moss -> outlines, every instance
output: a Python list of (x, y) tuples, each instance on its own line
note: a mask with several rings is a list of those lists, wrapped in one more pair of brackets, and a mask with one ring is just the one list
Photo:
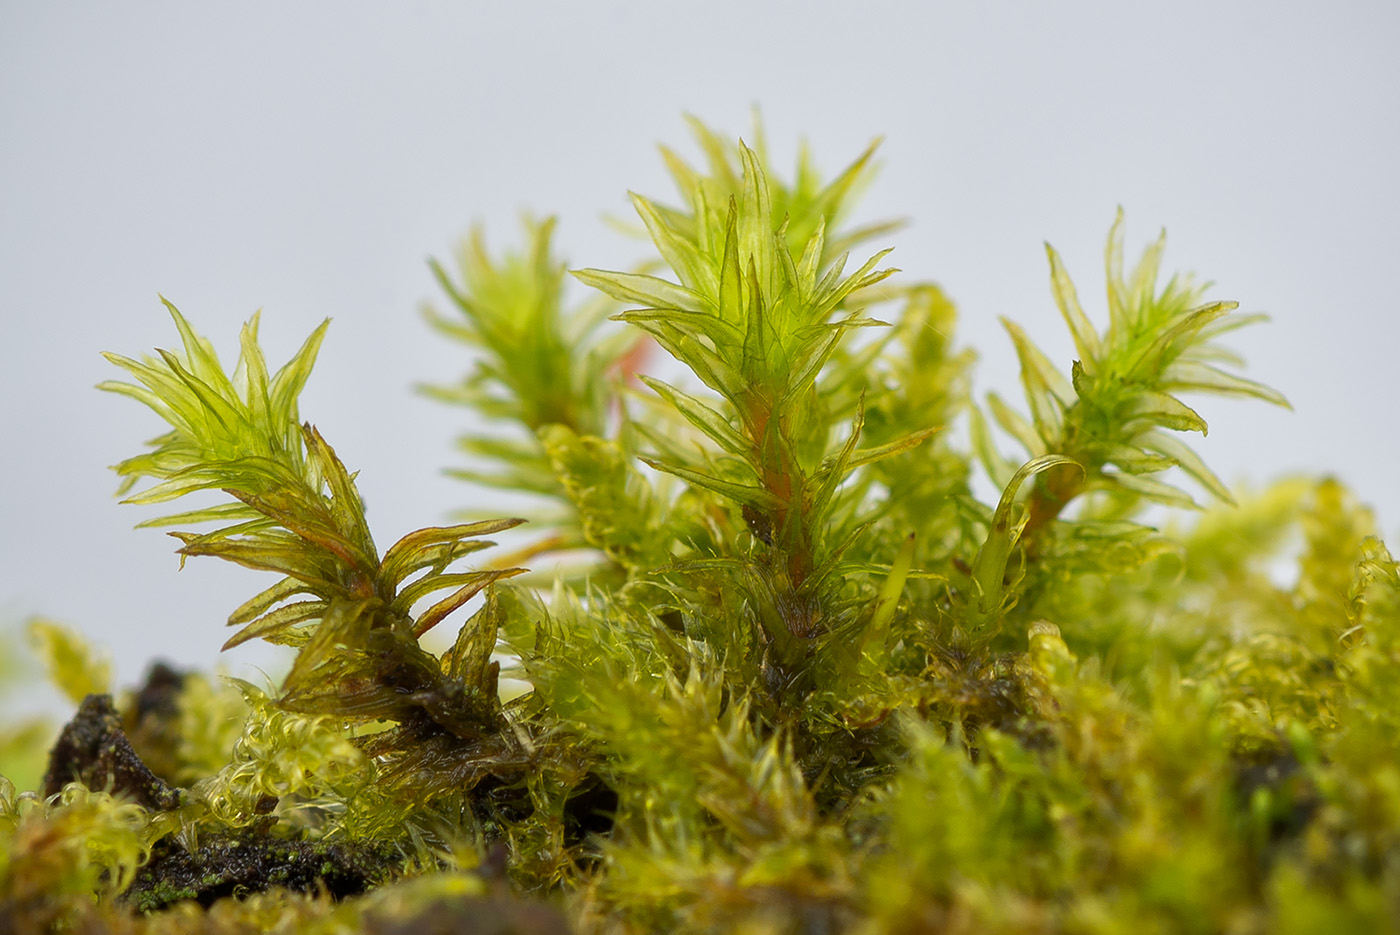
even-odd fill
[[(152, 408), (168, 431), (117, 467), (134, 502), (163, 503), (206, 489), (230, 498), (152, 522), (178, 526), (181, 556), (216, 556), (278, 577), (230, 614), (229, 649), (256, 638), (292, 647), (295, 660), (281, 685), (266, 688), (158, 667), (119, 704), (107, 691), (104, 663), (73, 633), (47, 623), (36, 630), (58, 683), (87, 693), (53, 749), (42, 795), (0, 780), (0, 918), (33, 930), (140, 932), (764, 932), (1382, 932), (1400, 924), (1400, 570), (1356, 496), (1334, 479), (1289, 478), (1255, 491), (1227, 488), (1182, 438), (1206, 430), (1203, 401), (1222, 394), (1287, 405), (1279, 392), (1244, 377), (1224, 336), (1255, 321), (1187, 276), (1162, 277), (1162, 238), (1127, 265), (1121, 214), (1106, 245), (1107, 324), (1095, 325), (1058, 253), (1049, 250), (1051, 296), (1074, 341), (1076, 359), (1053, 363), (1017, 323), (1006, 324), (1021, 366), (1022, 401), (970, 395), (970, 352), (955, 346), (956, 306), (939, 285), (901, 282), (866, 243), (898, 227), (847, 223), (873, 149), (824, 182), (804, 155), (791, 179), (776, 173), (763, 152), (696, 126), (700, 163), (663, 151), (680, 200), (633, 199), (657, 256), (642, 272), (574, 271), (598, 296), (570, 304), (549, 221), (527, 221), (525, 249), (493, 256), (479, 233), (461, 249), (456, 270), (432, 266), (451, 303), (432, 323), (477, 355), (463, 380), (428, 392), (470, 409), (471, 517), (376, 545), (352, 471), (298, 408), (325, 326), (280, 369), (269, 370), (250, 320), (231, 370), (173, 306), (180, 350), (111, 360), (135, 381), (103, 384)], [(482, 486), (509, 490), (526, 516), (479, 519), (496, 501)], [(1280, 585), (1273, 566), (1299, 542), (1297, 581)], [(666, 383), (638, 371), (656, 351), (675, 358)], [(998, 494), (982, 503), (970, 479), (980, 469)], [(422, 638), (455, 626), (446, 644)]]
[(277, 840), (246, 831), (236, 835), (203, 835), (196, 846), (188, 847), (171, 838), (158, 845), (123, 897), (141, 911), (157, 911), (178, 900), (192, 899), (206, 907), (228, 896), (241, 897), (275, 888), (307, 893), (323, 892), (336, 900), (359, 894), (395, 875), (402, 856), (393, 848), (371, 842), (335, 844)]
[[(201, 890), (193, 886), (182, 886), (172, 881), (160, 881), (140, 890), (133, 890), (127, 897), (132, 906), (141, 912), (153, 912), (164, 909), (178, 902), (197, 899)], [(218, 882), (217, 877), (211, 876), (201, 881), (202, 885), (212, 886)]]

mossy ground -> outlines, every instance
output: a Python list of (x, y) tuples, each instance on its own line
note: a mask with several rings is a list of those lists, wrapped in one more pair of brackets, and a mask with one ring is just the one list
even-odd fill
[[(292, 670), (273, 690), (158, 666), (136, 691), (114, 696), (101, 660), (69, 630), (40, 623), (33, 639), (79, 712), (50, 750), (42, 787), (25, 792), (0, 779), (0, 928), (18, 931), (213, 932), (1334, 933), (1400, 929), (1400, 570), (1353, 494), (1334, 479), (1291, 478), (1254, 491), (1228, 489), (1180, 438), (1207, 428), (1192, 396), (1235, 395), (1286, 405), (1277, 391), (1245, 379), (1220, 337), (1251, 321), (1183, 275), (1159, 284), (1163, 240), (1125, 270), (1121, 216), (1106, 249), (1108, 326), (1093, 326), (1057, 253), (1049, 251), (1052, 291), (1079, 356), (1057, 367), (1010, 321), (1026, 401), (974, 403), (952, 301), (933, 283), (901, 284), (877, 253), (848, 272), (846, 254), (898, 225), (849, 226), (850, 197), (869, 175), (870, 151), (828, 183), (804, 159), (791, 181), (778, 180), (764, 154), (697, 126), (701, 167), (664, 151), (682, 203), (633, 198), (659, 258), (638, 272), (576, 271), (604, 297), (571, 308), (547, 223), (529, 223), (523, 252), (493, 256), (479, 235), (463, 247), (457, 272), (433, 268), (456, 309), (431, 320), (477, 353), (473, 372), (431, 394), (473, 410), (471, 516), (376, 547), (352, 473), (296, 408), (325, 326), (282, 369), (270, 374), (250, 321), (231, 371), (172, 305), (182, 350), (115, 362), (137, 381), (103, 385), (153, 408), (169, 431), (117, 468), (136, 502), (159, 503), (211, 488), (230, 500), (150, 523), (218, 528), (177, 534), (182, 556), (215, 555), (280, 577), (231, 614), (229, 648), (256, 637), (294, 647)], [(481, 519), (481, 484), (531, 494), (538, 506), (523, 517)], [(636, 372), (649, 347), (666, 350), (695, 377), (672, 385)], [(41, 733), (16, 726), (3, 736), (6, 769), (42, 748)], [(430, 651), (421, 637), (451, 619), (459, 629), (448, 650)], [(1002, 493), (982, 504), (969, 482), (982, 469)], [(526, 681), (529, 691), (503, 702), (501, 675)], [(1182, 511), (1157, 527), (1144, 519), (1162, 505)], [(501, 533), (512, 547), (474, 557)], [(1180, 480), (1213, 498), (1201, 510)]]

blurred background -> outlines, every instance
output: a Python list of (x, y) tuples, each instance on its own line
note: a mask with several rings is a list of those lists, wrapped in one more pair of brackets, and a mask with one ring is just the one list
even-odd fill
[[(573, 265), (627, 268), (645, 253), (602, 219), (629, 214), (625, 190), (672, 196), (654, 144), (663, 141), (694, 157), (684, 112), (734, 135), (750, 133), (752, 106), (761, 106), (774, 161), (789, 167), (803, 138), (829, 176), (880, 135), (882, 169), (857, 218), (909, 217), (890, 260), (910, 279), (938, 280), (962, 309), (960, 341), (980, 351), (975, 388), (1019, 396), (1014, 355), (997, 317), (1014, 317), (1066, 369), (1074, 351), (1049, 293), (1043, 240), (1062, 251), (1091, 318), (1104, 321), (1102, 246), (1117, 205), (1126, 209), (1129, 259), (1166, 227), (1168, 269), (1194, 270), (1247, 311), (1268, 311), (1274, 322), (1230, 336), (1256, 377), (1286, 392), (1296, 411), (1208, 398), (1200, 407), (1212, 430), (1198, 448), (1226, 482), (1259, 484), (1291, 472), (1335, 472), (1375, 506), (1394, 547), (1400, 524), (1395, 373), (1400, 328), (1387, 279), (1400, 258), (1400, 7), (1392, 3), (739, 3), (336, 3), (128, 4), (9, 2), (0, 5), (0, 307), (6, 361), (0, 369), (0, 629), (12, 633), (36, 613), (76, 626), (113, 654), (120, 683), (134, 682), (154, 655), (207, 669), (218, 657), (228, 613), (272, 577), (205, 559), (180, 569), (171, 538), (131, 526), (157, 512), (116, 504), (111, 466), (163, 429), (149, 410), (92, 387), (119, 374), (98, 352), (138, 355), (177, 340), (157, 292), (176, 304), (233, 364), (238, 325), (260, 307), (270, 363), (280, 365), (324, 316), (335, 319), (301, 406), (359, 477), (380, 546), (485, 498), (441, 474), (466, 414), (415, 395), (414, 383), (454, 381), (470, 362), (423, 323), (421, 303), (439, 298), (425, 260), (446, 255), (477, 221), (495, 247), (519, 244), (519, 213), (559, 214), (558, 246)], [(274, 648), (247, 643), (221, 660), (236, 675), (281, 667)]]

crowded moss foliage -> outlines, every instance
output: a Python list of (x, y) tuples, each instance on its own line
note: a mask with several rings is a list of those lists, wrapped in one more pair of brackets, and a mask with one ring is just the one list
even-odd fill
[[(1076, 360), (1051, 361), (1019, 322), (1004, 323), (1021, 365), (1022, 398), (970, 392), (971, 353), (954, 345), (955, 306), (939, 285), (909, 280), (884, 263), (898, 224), (851, 225), (852, 202), (871, 174), (873, 147), (827, 182), (804, 153), (791, 177), (773, 170), (759, 134), (752, 148), (694, 124), (701, 161), (661, 151), (678, 190), (672, 201), (632, 196), (654, 256), (630, 271), (571, 269), (553, 253), (553, 221), (527, 221), (519, 250), (494, 253), (479, 232), (434, 273), (446, 297), (428, 318), (473, 354), (468, 375), (427, 394), (465, 408), (460, 519), (377, 546), (351, 469), (297, 408), (326, 326), (276, 371), (269, 369), (250, 320), (231, 369), (173, 304), (179, 348), (140, 359), (110, 355), (127, 379), (102, 384), (154, 410), (166, 433), (116, 467), (129, 503), (166, 503), (202, 492), (194, 507), (141, 524), (174, 528), (180, 556), (215, 556), (273, 575), (228, 618), (227, 650), (257, 638), (292, 648), (281, 684), (255, 685), (155, 664), (143, 685), (115, 692), (100, 654), (60, 624), (35, 622), (30, 638), (77, 711), (59, 735), (12, 723), (0, 737), (0, 929), (20, 931), (213, 932), (1279, 933), (1388, 931), (1400, 924), (1400, 570), (1356, 496), (1332, 478), (1294, 478), (1232, 491), (1189, 446), (1216, 396), (1287, 405), (1279, 392), (1241, 376), (1232, 331), (1257, 321), (1186, 275), (1165, 275), (1162, 238), (1130, 261), (1121, 212), (1107, 236), (1102, 304), (1085, 307), (1060, 255), (1048, 248), (1051, 297), (1074, 341)], [(495, 515), (488, 487), (511, 491), (519, 516)], [(970, 482), (979, 471), (1000, 493), (983, 503)]]

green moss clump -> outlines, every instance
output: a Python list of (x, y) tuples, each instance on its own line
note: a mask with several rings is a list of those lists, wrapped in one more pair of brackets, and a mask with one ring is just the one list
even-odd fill
[[(1289, 478), (1257, 491), (1229, 490), (1182, 439), (1207, 428), (1199, 400), (1225, 394), (1286, 406), (1278, 392), (1243, 377), (1224, 336), (1255, 320), (1184, 275), (1162, 278), (1163, 240), (1127, 266), (1121, 214), (1107, 238), (1107, 325), (1095, 326), (1057, 252), (1049, 250), (1051, 289), (1078, 356), (1059, 367), (1013, 322), (1006, 324), (1021, 365), (1024, 402), (970, 395), (971, 354), (952, 343), (957, 310), (939, 285), (903, 282), (866, 243), (891, 236), (897, 224), (850, 225), (854, 194), (869, 178), (873, 147), (827, 183), (804, 155), (790, 181), (775, 174), (764, 152), (696, 126), (702, 165), (662, 150), (680, 196), (675, 204), (632, 196), (657, 257), (636, 271), (574, 270), (596, 298), (571, 306), (549, 221), (528, 223), (522, 252), (493, 255), (479, 233), (436, 275), (451, 304), (430, 320), (476, 355), (466, 378), (428, 394), (472, 409), (463, 479), (525, 495), (522, 518), (483, 515), (479, 488), (458, 523), (415, 530), (385, 550), (374, 542), (352, 472), (297, 407), (326, 326), (272, 373), (248, 323), (232, 370), (171, 305), (182, 348), (142, 360), (110, 358), (136, 381), (102, 385), (151, 407), (168, 431), (117, 468), (134, 503), (165, 503), (197, 490), (221, 490), (229, 500), (145, 523), (180, 527), (181, 557), (213, 555), (278, 576), (231, 614), (229, 648), (261, 638), (295, 650), (287, 678), (268, 690), (157, 666), (140, 689), (114, 699), (104, 664), (73, 632), (40, 623), (33, 639), (80, 710), (50, 751), (44, 789), (22, 793), (0, 780), (0, 917), (23, 930), (191, 931), (808, 932), (1296, 933), (1400, 929), (1400, 570), (1366, 509), (1335, 479)], [(656, 352), (674, 357), (669, 383), (640, 372)], [(984, 504), (969, 481), (981, 469), (1001, 492)], [(450, 622), (457, 634), (436, 651), (422, 637)], [(1290, 549), (1298, 551), (1296, 579), (1277, 580)], [(501, 533), (513, 548), (478, 556)]]

